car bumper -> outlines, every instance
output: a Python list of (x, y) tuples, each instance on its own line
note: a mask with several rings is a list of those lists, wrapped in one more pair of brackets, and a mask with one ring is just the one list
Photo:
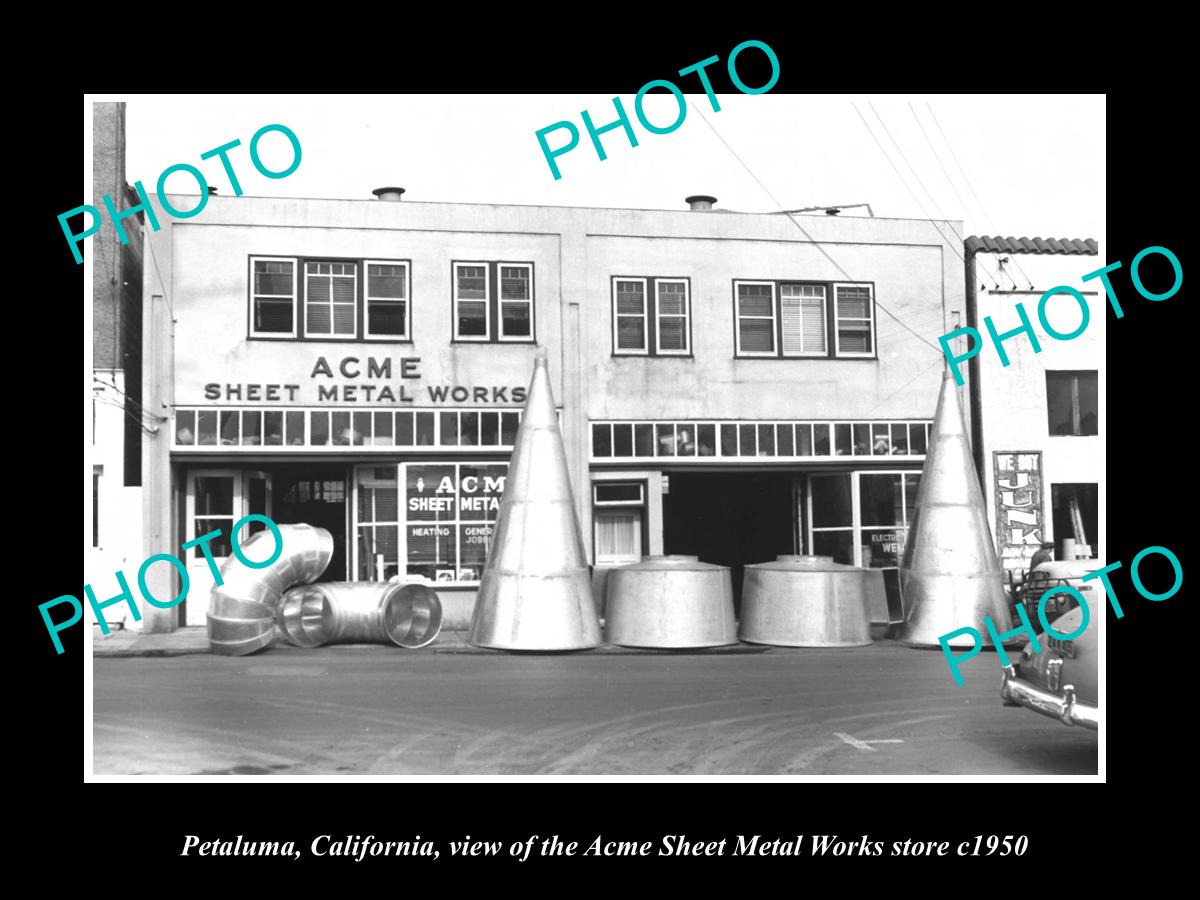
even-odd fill
[(1078, 701), (1071, 685), (1065, 685), (1061, 693), (1056, 693), (1043, 688), (1019, 676), (1014, 666), (1006, 666), (1004, 670), (1001, 696), (1008, 705), (1019, 705), (1061, 721), (1065, 724), (1098, 730), (1098, 708)]

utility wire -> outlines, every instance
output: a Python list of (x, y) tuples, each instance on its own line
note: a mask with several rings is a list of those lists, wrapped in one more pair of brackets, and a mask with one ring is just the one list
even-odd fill
[(136, 399), (126, 393), (115, 384), (115, 378), (111, 383), (105, 381), (97, 376), (94, 376), (94, 382), (103, 386), (107, 389), (112, 389), (123, 397), (143, 415), (158, 421), (170, 421), (167, 417), (160, 416), (148, 410)]
[[(938, 233), (940, 239), (950, 245), (956, 257), (965, 264), (964, 254), (959, 252), (955, 241), (947, 240), (945, 233), (937, 223), (913, 190), (881, 143), (856, 105), (852, 103), (853, 107), (874, 141), (903, 185), (918, 205), (928, 221)], [(910, 169), (920, 185), (926, 192), (945, 222), (946, 218), (916, 173), (873, 105), (869, 103), (870, 108)], [(963, 236), (947, 221), (952, 233), (956, 236), (958, 244), (962, 242)], [(985, 270), (985, 274), (990, 274), (980, 259), (979, 263)], [(999, 283), (993, 274), (993, 283)]]
[[(930, 104), (927, 102), (927, 108), (944, 141), (959, 172), (975, 200), (985, 220), (991, 227), (995, 233), (999, 235), (999, 230), (988, 213), (983, 203), (966, 174)], [(1018, 262), (1015, 265), (1031, 286), (1033, 282)]]
[[(908, 106), (923, 136), (944, 176), (964, 211), (969, 211), (969, 205), (961, 195), (949, 174), (940, 155), (919, 118), (912, 103), (908, 102)], [(1013, 263), (1027, 280), (1028, 277), (1014, 258)], [(1016, 282), (1010, 273), (1005, 272), (1016, 289)], [(1004, 272), (1002, 265), (997, 271)]]
[[(692, 107), (729, 151), (781, 211), (784, 206), (749, 167), (696, 105), (692, 103)], [(784, 213), (800, 231), (831, 263), (850, 283), (856, 281), (803, 227), (791, 213)], [(943, 353), (941, 349), (933, 344), (911, 328), (876, 298), (875, 306), (885, 313), (903, 328), (932, 349), (941, 357)]]
[(902, 386), (865, 413), (863, 417), (867, 418), (893, 398), (899, 394), (928, 372), (943, 360), (934, 360), (931, 364), (921, 371)]

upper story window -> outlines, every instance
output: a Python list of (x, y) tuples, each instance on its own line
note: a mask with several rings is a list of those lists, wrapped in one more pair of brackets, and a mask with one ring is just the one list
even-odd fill
[(1046, 371), (1048, 423), (1049, 434), (1053, 436), (1070, 435), (1083, 436), (1098, 435), (1098, 373), (1094, 370), (1082, 371)]
[(457, 341), (501, 342), (533, 342), (535, 338), (534, 323), (534, 276), (532, 263), (469, 261), (452, 263), (453, 339)]
[(350, 262), (326, 262), (306, 261), (305, 266), (305, 337), (333, 336), (356, 337), (357, 277), (357, 264)]
[(262, 258), (253, 258), (251, 262), (251, 321), (250, 332), (252, 336), (264, 335), (294, 337), (296, 333), (295, 322), (295, 309), (297, 293), (295, 261), (290, 259)]
[(876, 357), (873, 288), (871, 284), (814, 283), (810, 282), (738, 280), (734, 282), (735, 306), (735, 353), (740, 357), (872, 358)]
[(835, 284), (834, 288), (836, 296), (836, 356), (875, 356), (874, 337), (874, 305), (872, 284)]
[(408, 266), (403, 263), (378, 262), (366, 260), (367, 277), (365, 295), (366, 318), (365, 337), (372, 339), (407, 339), (410, 333), (411, 310), (408, 300)]
[(690, 333), (690, 282), (685, 278), (635, 277), (627, 278), (617, 277), (612, 279), (613, 326), (613, 355), (634, 355), (687, 356), (691, 354)]
[(411, 275), (409, 261), (266, 257), (250, 257), (250, 336), (264, 338), (303, 338), (319, 340), (411, 340)]

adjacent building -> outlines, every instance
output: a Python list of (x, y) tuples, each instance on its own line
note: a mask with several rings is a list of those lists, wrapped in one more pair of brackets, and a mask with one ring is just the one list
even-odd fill
[[(142, 408), (142, 224), (140, 214), (124, 220), (129, 242), (123, 246), (111, 227), (102, 228), (82, 249), (90, 258), (92, 277), (92, 383), (92, 495), (93, 501), (91, 579), (108, 586), (115, 571), (127, 571), (141, 563), (141, 440), (145, 429), (154, 427)], [(92, 126), (93, 148), (92, 205), (103, 210), (102, 196), (109, 195), (119, 204), (130, 206), (137, 201), (125, 179), (125, 103), (99, 102), (93, 104)], [(110, 607), (106, 613), (110, 624), (130, 623), (127, 606)]]
[[(585, 543), (598, 573), (653, 553), (685, 553), (735, 568), (786, 553), (818, 553), (860, 566), (895, 566), (902, 554), (943, 369), (935, 338), (949, 329), (963, 307), (962, 248), (930, 221), (829, 215), (742, 214), (716, 208), (713, 198), (693, 197), (678, 211), (409, 202), (393, 187), (369, 201), (212, 196), (201, 214), (182, 221), (160, 212), (161, 230), (146, 233), (143, 404), (169, 412), (170, 422), (142, 441), (144, 555), (175, 551), (200, 535), (221, 531), (209, 545), (218, 564), (231, 553), (229, 529), (248, 512), (329, 528), (337, 546), (326, 580), (418, 579), (437, 585), (449, 628), (466, 626), (486, 556), (535, 350), (545, 345)], [(186, 554), (192, 587), (185, 603), (168, 610), (144, 608), (149, 631), (203, 623), (210, 577), (200, 546)], [(160, 564), (147, 573), (150, 590), (167, 600), (180, 590), (170, 567)]]
[[(1045, 290), (991, 290), (978, 301), (978, 320), (990, 315), (999, 334), (1021, 325), (1016, 306), (1021, 303), (1034, 325), (1041, 352), (1022, 334), (1003, 341), (1010, 365), (1004, 366), (989, 340), (979, 355), (974, 390), (978, 392), (976, 431), (984, 492), (1002, 566), (1012, 571), (1026, 570), (1034, 553), (1044, 544), (1053, 544), (1056, 559), (1106, 559), (1105, 507), (1106, 437), (1101, 413), (1105, 405), (1105, 337), (1108, 302), (1103, 292), (1083, 288), (1082, 275), (1102, 266), (1094, 242), (1053, 241), (1073, 254), (1055, 266), (1060, 276), (1053, 284), (1073, 286), (1087, 305), (1087, 326), (1077, 337), (1064, 341), (1053, 339), (1038, 322), (1038, 305)], [(1081, 302), (1065, 292), (1047, 301), (1046, 316), (1059, 334), (1072, 334), (1084, 320)], [(1016, 244), (1004, 243), (1003, 252), (1012, 253)], [(982, 325), (972, 322), (985, 335)]]

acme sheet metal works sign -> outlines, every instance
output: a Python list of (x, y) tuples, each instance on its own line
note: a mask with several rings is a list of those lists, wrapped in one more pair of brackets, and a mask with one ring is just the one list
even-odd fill
[(420, 384), (419, 357), (403, 357), (395, 359), (383, 358), (346, 356), (333, 365), (323, 355), (315, 361), (307, 384), (211, 382), (204, 385), (205, 400), (233, 402), (336, 403), (385, 404), (406, 403), (522, 405), (526, 398), (526, 387), (522, 385), (505, 386), (470, 384)]

